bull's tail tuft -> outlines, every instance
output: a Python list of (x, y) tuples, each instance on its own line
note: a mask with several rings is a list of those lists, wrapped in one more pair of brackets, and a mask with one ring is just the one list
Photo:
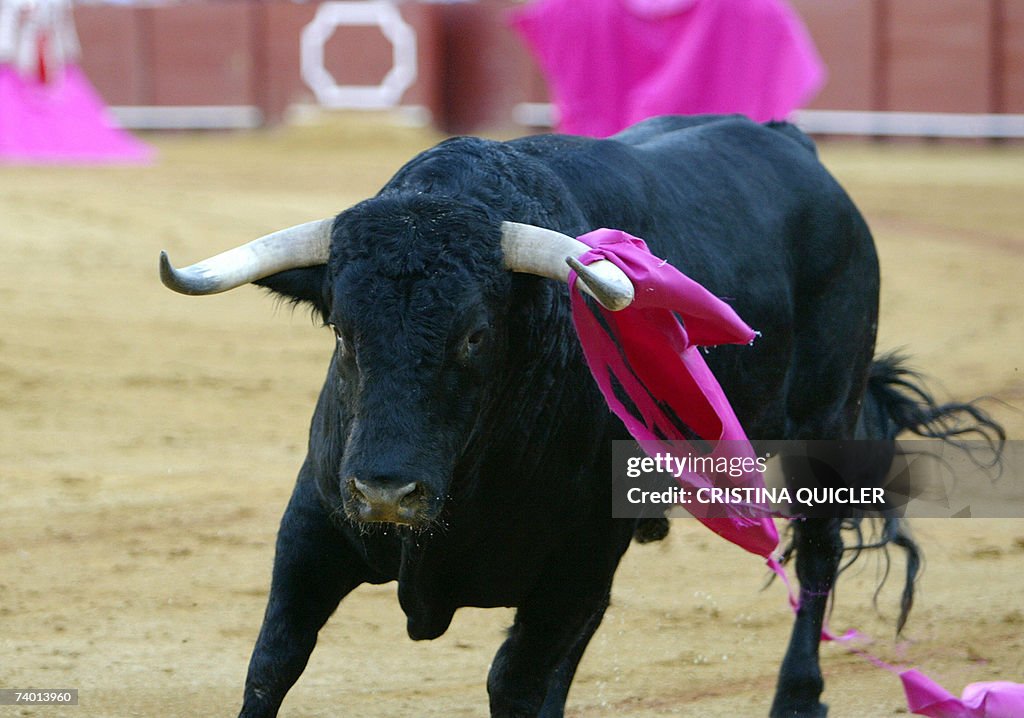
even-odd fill
[[(976, 464), (992, 468), (998, 468), (1005, 437), (1005, 430), (974, 402), (960, 402), (938, 403), (925, 385), (921, 375), (906, 366), (906, 358), (897, 353), (890, 353), (876, 358), (871, 367), (864, 402), (859, 420), (858, 436), (869, 439), (893, 439), (905, 431), (923, 437), (943, 440), (968, 452)], [(857, 540), (849, 549), (853, 552), (847, 566), (866, 548), (881, 548), (885, 551), (886, 571), (878, 590), (884, 582), (889, 570), (888, 546), (893, 545), (903, 548), (906, 558), (905, 583), (901, 598), (897, 634), (902, 630), (913, 604), (915, 581), (921, 568), (921, 554), (904, 520), (893, 517), (883, 517), (875, 537), (865, 542), (861, 522), (849, 522), (848, 527), (856, 532)]]
[[(942, 440), (965, 451), (978, 466), (998, 470), (1006, 437), (1004, 428), (974, 402), (960, 402), (938, 403), (924, 384), (922, 376), (906, 366), (906, 358), (896, 353), (890, 353), (877, 358), (871, 366), (865, 400), (860, 419), (859, 433), (870, 439), (893, 439), (899, 434), (907, 431), (922, 437)], [(920, 550), (911, 537), (903, 520), (886, 516), (882, 521), (881, 533), (875, 545), (885, 548), (890, 544), (898, 546), (904, 550), (906, 557), (906, 580), (902, 594), (900, 615), (897, 622), (897, 634), (901, 631), (913, 604), (915, 582), (921, 563)], [(867, 546), (861, 541), (854, 555)], [(861, 526), (855, 527), (860, 538)], [(886, 575), (889, 566), (886, 552)]]
[(838, 571), (840, 573), (856, 561), (862, 551), (869, 549), (881, 549), (883, 553), (884, 571), (875, 592), (874, 599), (877, 605), (877, 598), (888, 578), (891, 568), (891, 558), (888, 551), (889, 546), (896, 546), (903, 550), (906, 564), (904, 584), (900, 599), (900, 611), (896, 624), (896, 635), (902, 632), (913, 606), (916, 580), (920, 572), (923, 560), (920, 549), (910, 533), (907, 523), (902, 519), (894, 517), (884, 517), (867, 522), (871, 527), (871, 536), (865, 536), (865, 522), (863, 518), (844, 519), (843, 528), (853, 533), (856, 539), (843, 549), (850, 554)]
[[(974, 402), (938, 403), (926, 386), (921, 375), (906, 366), (906, 359), (899, 354), (891, 353), (876, 358), (871, 367), (857, 430), (858, 438), (873, 440), (892, 440), (905, 431), (927, 438), (940, 439), (967, 452), (978, 466), (998, 470), (1005, 437), (1005, 429)], [(906, 564), (905, 581), (900, 601), (900, 612), (897, 622), (897, 634), (901, 633), (913, 605), (915, 584), (922, 565), (922, 555), (904, 520), (893, 516), (885, 516), (868, 521), (858, 518), (844, 520), (843, 527), (854, 535), (843, 550), (848, 554), (839, 572), (851, 565), (865, 549), (882, 549), (886, 568), (875, 595), (876, 599), (889, 574), (891, 560), (888, 550), (891, 545), (903, 549)], [(786, 552), (787, 556), (792, 550), (791, 543)]]

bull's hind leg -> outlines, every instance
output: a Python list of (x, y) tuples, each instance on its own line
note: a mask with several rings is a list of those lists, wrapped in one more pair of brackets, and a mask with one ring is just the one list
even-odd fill
[[(803, 275), (794, 294), (794, 331), (792, 353), (786, 379), (784, 439), (835, 441), (823, 450), (838, 452), (831, 464), (841, 476), (851, 476), (850, 468), (857, 465), (856, 448), (841, 443), (853, 437), (874, 349), (879, 281), (877, 258), (868, 228), (847, 197), (836, 196), (834, 205), (814, 215), (815, 236), (829, 240), (800, 260)], [(842, 556), (841, 519), (821, 514), (795, 522), (796, 571), (800, 584), (800, 605), (780, 673), (771, 710), (772, 718), (826, 716), (828, 708), (820, 702), (823, 683), (818, 651), (825, 614)], [(833, 486), (836, 472), (802, 458), (784, 456), (781, 461), (788, 485)]]
[[(849, 506), (825, 504), (808, 508), (809, 517), (794, 521), (794, 546), (796, 553), (796, 571), (800, 586), (799, 607), (789, 645), (781, 668), (776, 692), (771, 711), (771, 718), (825, 716), (828, 708), (818, 700), (824, 686), (819, 660), (819, 648), (826, 611), (844, 549), (840, 531)], [(782, 457), (787, 486), (793, 494), (801, 487), (854, 488), (880, 486), (892, 460), (891, 442), (834, 442), (808, 442), (802, 455)]]
[(345, 544), (319, 505), (311, 482), (300, 479), (282, 520), (278, 536), (270, 596), (262, 627), (251, 657), (245, 686), (244, 703), (240, 713), (241, 718), (271, 718), (277, 714), (285, 695), (302, 673), (315, 646), (318, 632), (344, 596), (362, 582), (353, 553)]
[(812, 518), (797, 522), (794, 528), (797, 570), (800, 587), (800, 602), (789, 644), (782, 665), (770, 714), (772, 718), (819, 717), (827, 715), (827, 707), (818, 700), (824, 686), (819, 661), (819, 646), (828, 599), (834, 584), (842, 552), (842, 542), (840, 534), (841, 520), (828, 518)]

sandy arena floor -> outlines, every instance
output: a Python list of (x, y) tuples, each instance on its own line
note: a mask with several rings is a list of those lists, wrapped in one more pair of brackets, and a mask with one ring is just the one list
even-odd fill
[[(258, 134), (177, 136), (155, 139), (161, 161), (150, 168), (0, 168), (0, 687), (78, 687), (78, 708), (2, 707), (0, 715), (190, 718), (236, 714), (247, 661), (263, 613), (277, 523), (303, 455), (307, 425), (332, 346), (330, 335), (253, 288), (201, 299), (172, 295), (157, 280), (157, 254), (166, 247), (178, 263), (193, 261), (278, 227), (329, 215), (373, 193), (403, 161), (438, 138), (381, 122), (343, 120), (324, 126)], [(865, 211), (880, 245), (885, 283), (880, 348), (905, 347), (947, 398), (995, 397), (986, 405), (1016, 439), (1024, 438), (1024, 290), (1024, 147), (840, 144), (823, 146), (823, 157)], [(570, 697), (570, 716), (765, 716), (790, 623), (784, 591), (777, 583), (761, 593), (766, 574), (760, 563), (690, 521), (679, 520), (666, 543), (632, 547), (618, 575), (613, 606), (585, 657)], [(923, 667), (955, 693), (975, 680), (1024, 680), (1024, 520), (933, 520), (915, 523), (928, 562), (902, 646), (892, 640), (898, 581), (891, 581), (874, 609), (870, 600), (880, 564), (870, 557), (844, 577), (832, 623), (838, 630), (855, 625), (877, 638), (872, 650), (885, 659)], [(446, 636), (429, 644), (408, 642), (393, 586), (359, 590), (344, 603), (323, 633), (308, 669), (286, 702), (282, 716), (465, 717), (486, 715), (485, 675), (511, 615), (503, 610), (463, 610)], [(828, 701), (836, 718), (861, 718), (906, 713), (898, 680), (838, 646), (823, 648)]]

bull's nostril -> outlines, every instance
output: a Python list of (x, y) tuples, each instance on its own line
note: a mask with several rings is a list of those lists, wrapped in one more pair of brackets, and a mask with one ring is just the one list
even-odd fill
[(348, 485), (350, 493), (354, 496), (361, 498), (365, 498), (365, 489), (367, 488), (365, 484), (357, 479), (349, 479)]
[(426, 488), (424, 484), (417, 482), (413, 484), (413, 488), (403, 497), (403, 503), (426, 503), (428, 496)]
[(423, 487), (417, 482), (411, 482), (403, 486), (397, 488), (393, 491), (395, 503), (401, 503), (406, 498), (418, 491)]
[(364, 484), (353, 478), (349, 478), (346, 485), (348, 492), (352, 498), (365, 501), (365, 496), (360, 487)]

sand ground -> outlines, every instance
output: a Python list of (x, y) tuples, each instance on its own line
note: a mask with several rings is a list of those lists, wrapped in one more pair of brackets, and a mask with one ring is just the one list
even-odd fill
[[(78, 708), (0, 707), (0, 715), (185, 718), (235, 715), (249, 653), (264, 609), (276, 527), (303, 453), (308, 421), (332, 346), (328, 333), (252, 288), (207, 298), (183, 298), (162, 288), (156, 274), (157, 253), (166, 247), (178, 262), (193, 261), (273, 229), (334, 213), (374, 192), (403, 161), (439, 138), (375, 118), (254, 134), (157, 136), (160, 163), (146, 168), (0, 168), (0, 687), (78, 687)], [(1024, 438), (1024, 291), (1024, 147), (854, 143), (823, 145), (822, 156), (865, 211), (878, 239), (885, 277), (880, 348), (904, 347), (947, 398), (994, 397), (987, 406), (1016, 439)], [(765, 716), (790, 621), (782, 586), (760, 590), (767, 576), (760, 563), (690, 521), (678, 520), (665, 543), (631, 548), (617, 577), (613, 606), (584, 659), (570, 698), (570, 716)], [(928, 560), (917, 604), (901, 644), (892, 640), (897, 582), (890, 582), (874, 609), (871, 597), (881, 564), (869, 557), (844, 577), (832, 623), (838, 630), (855, 625), (875, 637), (874, 653), (903, 665), (920, 665), (956, 693), (972, 680), (1024, 680), (1024, 520), (933, 520), (914, 523)], [(511, 614), (503, 610), (463, 610), (445, 637), (425, 644), (408, 642), (393, 586), (360, 589), (345, 602), (324, 631), (309, 667), (286, 701), (283, 716), (466, 717), (486, 714), (485, 675)], [(899, 681), (839, 646), (823, 648), (827, 700), (837, 718), (905, 713)]]

